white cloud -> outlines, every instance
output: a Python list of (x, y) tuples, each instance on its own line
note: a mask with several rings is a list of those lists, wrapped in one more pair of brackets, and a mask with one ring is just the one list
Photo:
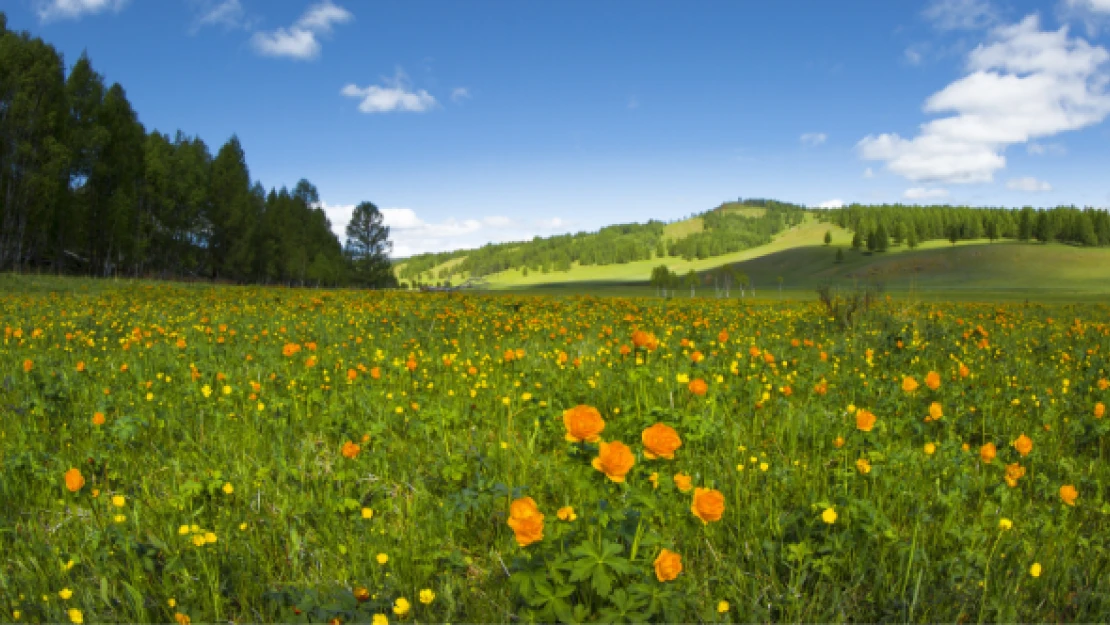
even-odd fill
[(450, 97), (453, 102), (458, 103), (471, 97), (469, 92), (467, 88), (463, 87), (458, 87), (453, 89)]
[(191, 29), (193, 33), (206, 26), (222, 26), (226, 28), (237, 28), (246, 26), (245, 13), (240, 0), (192, 0), (192, 4), (197, 8), (197, 16)]
[(1088, 11), (1094, 13), (1105, 13), (1110, 14), (1110, 0), (1066, 0), (1065, 5), (1070, 8)]
[(341, 94), (348, 97), (361, 99), (359, 110), (365, 113), (377, 113), (397, 111), (418, 112), (424, 112), (437, 106), (437, 101), (433, 96), (423, 89), (414, 92), (409, 86), (407, 76), (399, 69), (393, 79), (383, 78), (385, 86), (373, 85), (361, 88), (352, 83), (343, 87)]
[(923, 109), (928, 113), (955, 113), (924, 123), (916, 137), (908, 140), (896, 134), (868, 135), (856, 145), (863, 159), (885, 161), (889, 170), (916, 182), (973, 183), (993, 181), (994, 172), (1005, 167), (1004, 150), (1009, 146), (1097, 124), (1110, 114), (1110, 93), (1106, 92), (1110, 78), (1102, 68), (1110, 57), (1104, 48), (1088, 44), (1085, 40), (1069, 37), (1066, 26), (1057, 31), (1041, 31), (1037, 15), (1030, 15), (1019, 23), (994, 29), (988, 44), (980, 45), (969, 54), (967, 65), (969, 73), (928, 98)]
[(947, 197), (949, 193), (946, 189), (940, 188), (933, 188), (916, 187), (905, 190), (904, 194), (904, 198), (913, 200), (936, 199)]
[(867, 167), (864, 171), (863, 176), (865, 178), (874, 178), (875, 175), (873, 170), (871, 167)]
[[(407, 257), (415, 254), (474, 248), (490, 242), (522, 241), (531, 240), (535, 235), (546, 236), (569, 231), (574, 224), (558, 217), (528, 220), (499, 216), (474, 217), (462, 219), (451, 218), (437, 222), (429, 222), (419, 217), (416, 211), (410, 208), (382, 208), (383, 222), (390, 227), (390, 239), (393, 243), (393, 256), (398, 257)], [(329, 205), (323, 202), (322, 206), (341, 242), (346, 240), (345, 230), (355, 205)]]
[(1007, 189), (1029, 192), (1044, 192), (1051, 191), (1052, 187), (1049, 183), (1037, 179), (1033, 177), (1024, 177), (1020, 178), (1010, 179), (1007, 183)]
[(266, 56), (288, 57), (300, 60), (308, 60), (319, 56), (321, 47), (318, 36), (330, 33), (334, 24), (344, 23), (353, 19), (353, 14), (328, 0), (311, 6), (290, 28), (280, 28), (269, 33), (257, 32), (250, 41), (257, 52)]
[(842, 208), (845, 204), (844, 200), (838, 199), (833, 199), (821, 203), (816, 206), (819, 208), (827, 209), (834, 208)]
[(1026, 147), (1028, 154), (1038, 156), (1044, 155), (1055, 156), (1062, 156), (1066, 154), (1067, 150), (1062, 144), (1056, 143), (1048, 143), (1030, 142)]
[(941, 30), (976, 30), (988, 27), (997, 21), (997, 16), (996, 12), (988, 0), (933, 0), (921, 14), (932, 22), (935, 27)]
[(905, 49), (904, 54), (907, 61), (912, 65), (920, 65), (923, 59), (923, 55), (919, 48), (910, 47)]
[(36, 13), (41, 21), (49, 21), (59, 19), (77, 19), (87, 14), (94, 14), (109, 10), (117, 11), (121, 10), (128, 0), (35, 0)]
[(823, 144), (827, 139), (827, 135), (824, 133), (805, 133), (800, 136), (800, 140), (802, 144), (810, 147), (814, 147)]

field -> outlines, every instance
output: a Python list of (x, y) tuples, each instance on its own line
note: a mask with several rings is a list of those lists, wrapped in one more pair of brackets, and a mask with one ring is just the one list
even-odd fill
[(1105, 621), (1110, 615), (1110, 443), (1106, 404), (1110, 402), (1110, 307), (1104, 304), (957, 303), (884, 298), (844, 326), (812, 301), (566, 297), (240, 288), (2, 276), (0, 280), (0, 622), (392, 622)]

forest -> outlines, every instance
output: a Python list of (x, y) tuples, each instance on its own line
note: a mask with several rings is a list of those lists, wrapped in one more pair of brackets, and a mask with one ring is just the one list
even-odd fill
[(374, 205), (363, 202), (365, 216), (342, 244), (320, 206), (318, 190), (303, 178), (293, 188), (267, 189), (258, 181), (252, 181), (240, 140), (232, 135), (214, 154), (201, 138), (178, 131), (171, 136), (143, 126), (120, 83), (108, 84), (85, 54), (68, 69), (61, 54), (51, 45), (27, 33), (8, 31), (6, 16), (0, 12), (0, 271), (34, 271), (97, 276), (120, 276), (222, 280), (237, 283), (384, 286), (395, 284), (388, 258), (388, 230)]

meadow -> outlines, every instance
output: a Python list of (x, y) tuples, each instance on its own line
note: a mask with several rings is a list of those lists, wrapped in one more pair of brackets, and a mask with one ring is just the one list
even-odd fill
[(1106, 404), (1110, 402), (1110, 307), (1103, 303), (951, 302), (884, 299), (850, 325), (839, 324), (814, 301), (419, 293), (8, 279), (0, 297), (0, 622), (391, 622), (1104, 621), (1110, 618), (1110, 472)]

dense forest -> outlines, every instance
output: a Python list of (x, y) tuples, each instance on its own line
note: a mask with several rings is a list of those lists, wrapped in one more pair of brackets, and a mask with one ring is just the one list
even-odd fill
[[(770, 242), (774, 235), (802, 221), (806, 212), (803, 206), (770, 200), (741, 198), (699, 215), (704, 229), (679, 238), (670, 238), (665, 235), (666, 224), (653, 220), (643, 224), (624, 224), (605, 227), (596, 232), (559, 235), (522, 242), (489, 244), (478, 249), (419, 255), (409, 258), (398, 272), (402, 280), (428, 280), (427, 272), (452, 260), (458, 261), (436, 271), (434, 280), (439, 281), (458, 275), (483, 276), (510, 269), (548, 273), (569, 270), (574, 262), (582, 266), (620, 264), (656, 258), (676, 257), (701, 259), (737, 251)], [(756, 208), (760, 211), (735, 210)]]
[(854, 204), (843, 208), (820, 212), (824, 219), (854, 232), (852, 248), (883, 252), (891, 245), (906, 245), (911, 248), (926, 240), (944, 239), (954, 243), (961, 240), (987, 239), (992, 242), (1001, 239), (1011, 239), (1020, 241), (1057, 242), (1085, 246), (1110, 246), (1110, 214), (1104, 209), (1086, 208), (1082, 209), (1066, 206), (1047, 209), (1022, 208), (1018, 209), (939, 206), (878, 205), (869, 206)]
[(395, 283), (388, 259), (388, 230), (372, 203), (360, 204), (363, 218), (350, 226), (345, 247), (333, 233), (314, 186), (303, 179), (292, 189), (266, 190), (259, 181), (252, 182), (242, 146), (234, 135), (213, 154), (201, 139), (178, 132), (172, 136), (144, 128), (118, 82), (107, 86), (85, 54), (68, 69), (56, 48), (26, 33), (8, 32), (5, 14), (0, 13), (0, 271), (49, 271), (104, 276), (136, 276), (200, 278), (263, 283), (386, 286)]

